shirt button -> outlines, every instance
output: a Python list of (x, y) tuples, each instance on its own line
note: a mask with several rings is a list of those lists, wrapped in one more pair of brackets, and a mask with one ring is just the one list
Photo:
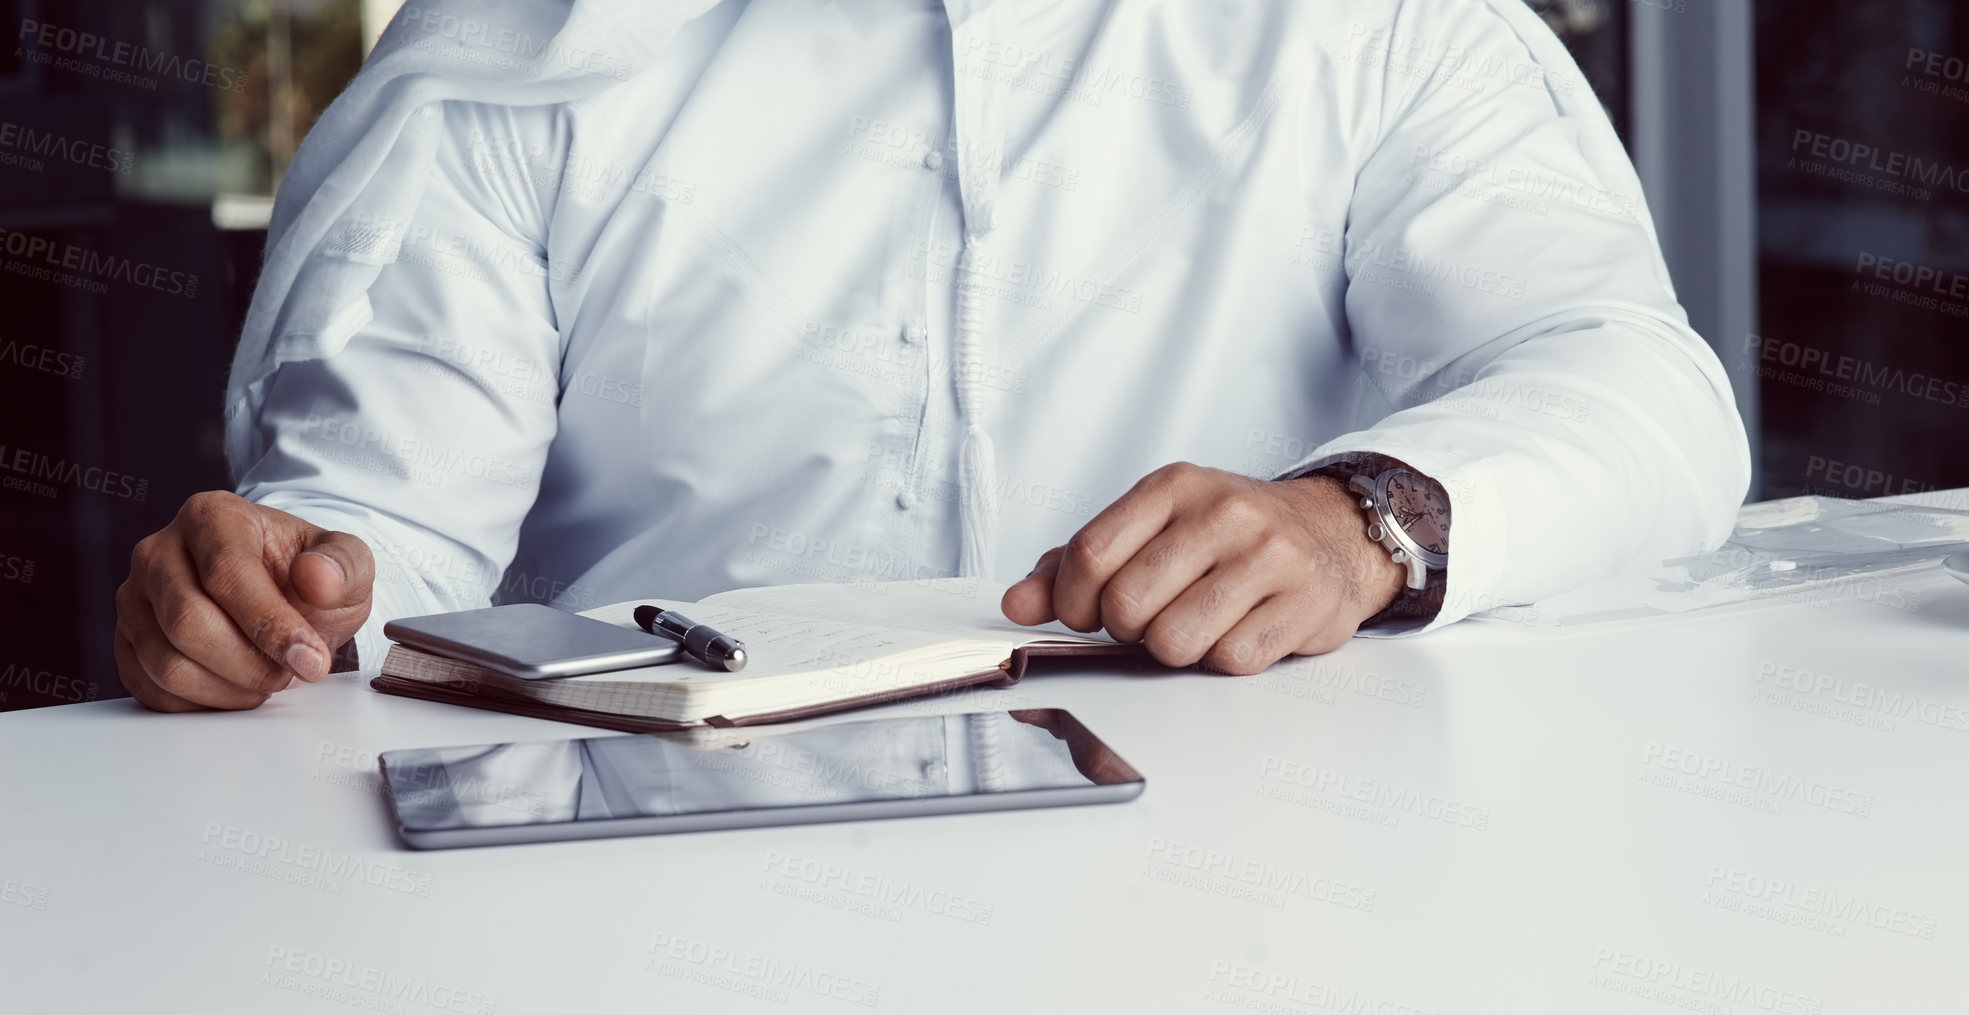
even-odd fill
[(903, 341), (908, 344), (919, 344), (925, 341), (927, 336), (926, 331), (921, 325), (912, 323), (903, 328), (901, 335)]
[(942, 778), (945, 772), (945, 767), (942, 762), (931, 761), (924, 764), (922, 768), (923, 775), (927, 779), (934, 780)]
[(924, 157), (922, 163), (925, 169), (932, 171), (939, 171), (943, 166), (944, 160), (940, 152), (931, 149)]
[(897, 494), (896, 501), (899, 508), (906, 510), (912, 508), (915, 502), (915, 497), (912, 491), (908, 490), (904, 490)]

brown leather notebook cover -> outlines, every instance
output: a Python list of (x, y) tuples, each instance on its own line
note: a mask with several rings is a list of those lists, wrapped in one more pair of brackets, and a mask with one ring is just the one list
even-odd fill
[(1032, 645), (1015, 648), (1009, 658), (997, 668), (875, 694), (839, 699), (812, 706), (732, 717), (711, 716), (700, 725), (547, 703), (502, 692), (488, 684), (473, 692), (396, 674), (429, 668), (434, 660), (450, 668), (468, 666), (399, 645), (392, 645), (379, 676), (371, 680), (371, 688), (385, 693), (633, 733), (672, 732), (701, 726), (732, 727), (787, 722), (859, 707), (863, 707), (976, 686), (1010, 686), (1022, 679), (1032, 658), (1088, 656), (1140, 656), (1146, 647), (1138, 643)]

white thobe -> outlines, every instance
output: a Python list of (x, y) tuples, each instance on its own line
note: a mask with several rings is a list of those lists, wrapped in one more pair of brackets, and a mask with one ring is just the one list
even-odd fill
[(1447, 596), (1432, 626), (1719, 544), (1748, 483), (1748, 451), (1723, 370), (1676, 303), (1634, 175), (1579, 73), (1536, 19), (1505, 0), (1235, 0), (1223, 3), (728, 0), (686, 24), (646, 70), (576, 101), (519, 106), (447, 100), (419, 110), (442, 121), (406, 218), (352, 223), (393, 247), (352, 327), (277, 366), (232, 448), (242, 496), (363, 537), (378, 561), (375, 607), (357, 643), (366, 664), (379, 661), (386, 619), (529, 599), (579, 609), (646, 595), (688, 600), (735, 586), (976, 574), (1011, 581), (1155, 467), (1181, 460), (1271, 478), (1363, 450), (1397, 457), (1446, 484), (1454, 513)]

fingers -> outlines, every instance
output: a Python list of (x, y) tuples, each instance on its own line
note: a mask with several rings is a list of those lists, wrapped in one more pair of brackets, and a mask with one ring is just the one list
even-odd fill
[(142, 592), (150, 609), (137, 608), (143, 622), (151, 622), (175, 651), (210, 672), (245, 690), (264, 693), (284, 688), (293, 674), (288, 668), (266, 657), (240, 630), (228, 614), (204, 594), (197, 582), (188, 557), (180, 551), (172, 565), (146, 574)]
[(134, 648), (120, 630), (114, 639), (113, 652), (121, 682), (139, 703), (155, 711), (166, 712), (180, 712), (200, 710), (204, 707), (185, 700), (155, 686), (136, 657)]
[[(1179, 463), (1156, 471), (1093, 520), (1062, 548), (1052, 587), (1051, 611), (1068, 627), (1087, 632), (1104, 626), (1120, 642), (1142, 641), (1156, 659), (1171, 666), (1203, 665), (1226, 672), (1255, 673), (1290, 653), (1313, 654), (1338, 647), (1398, 593), (1399, 569), (1379, 546), (1365, 539), (1354, 498), (1333, 479), (1268, 483), (1213, 469)], [(1044, 603), (1033, 577), (1006, 594), (1007, 615), (1042, 617)]]
[(1338, 615), (1331, 601), (1321, 602), (1317, 598), (1296, 593), (1279, 593), (1258, 604), (1217, 641), (1201, 662), (1205, 667), (1231, 675), (1256, 674), (1287, 655), (1317, 655), (1337, 649), (1351, 638), (1356, 628)]
[(1052, 601), (1052, 592), (1064, 547), (1055, 547), (1042, 555), (1031, 573), (1025, 578), (1009, 587), (1001, 601), (1001, 610), (1007, 618), (1018, 624), (1029, 626), (1047, 623), (1056, 619)]
[(1210, 531), (1178, 521), (1168, 526), (1112, 576), (1100, 593), (1100, 623), (1117, 640), (1128, 644), (1142, 639), (1151, 623), (1211, 569), (1218, 556), (1219, 542)]
[(128, 583), (119, 592), (119, 617), (117, 651), (120, 675), (128, 689), (145, 704), (160, 711), (185, 711), (203, 706), (227, 709), (251, 709), (265, 702), (269, 692), (246, 688), (182, 654), (164, 634), (143, 594)]
[[(288, 668), (268, 658), (240, 631), (232, 617), (206, 594), (186, 548), (174, 534), (168, 531), (144, 539), (133, 554), (132, 577), (117, 593), (119, 623), (153, 680), (164, 688), (200, 704), (220, 704), (195, 693), (192, 686), (176, 686), (156, 666), (168, 654), (195, 664), (199, 673), (212, 674), (247, 693), (264, 694), (286, 685)], [(151, 645), (147, 639), (153, 634), (162, 645)], [(182, 672), (174, 663), (169, 672)]]
[(302, 602), (320, 609), (332, 609), (340, 606), (347, 593), (346, 570), (339, 561), (318, 551), (310, 550), (297, 556), (289, 571), (289, 586)]
[(305, 550), (296, 557), (289, 573), (289, 583), (295, 594), (306, 604), (322, 610), (335, 610), (366, 604), (373, 584), (374, 562), (369, 549), (358, 537), (346, 532), (316, 529), (311, 533)]
[(139, 701), (154, 709), (180, 711), (198, 707), (251, 708), (300, 680), (321, 680), (329, 670), (330, 636), (342, 641), (367, 618), (374, 564), (366, 545), (351, 534), (325, 531), (293, 515), (256, 505), (228, 492), (211, 491), (191, 496), (169, 526), (139, 542), (131, 557), (131, 578), (117, 592), (118, 627), (114, 649), (121, 679)]
[(1191, 584), (1149, 623), (1142, 639), (1155, 659), (1169, 666), (1188, 666), (1199, 662), (1250, 610), (1281, 589), (1277, 576), (1260, 563), (1248, 559), (1223, 562)]
[(330, 668), (330, 636), (341, 642), (366, 620), (375, 565), (365, 544), (351, 534), (325, 531), (293, 515), (256, 505), (228, 492), (210, 491), (192, 496), (169, 526), (139, 542), (131, 557), (131, 577), (117, 593), (118, 622), (115, 649), (121, 680), (149, 708), (178, 711), (200, 707), (255, 708), (271, 694), (305, 680), (321, 680)]
[(1090, 633), (1102, 627), (1100, 595), (1110, 578), (1168, 525), (1185, 490), (1192, 489), (1206, 469), (1179, 462), (1152, 472), (1077, 532), (1066, 545), (1053, 589), (1053, 609), (1060, 621), (1073, 630)]
[(189, 500), (174, 527), (182, 524), (184, 546), (205, 594), (228, 615), (240, 631), (263, 655), (308, 680), (326, 675), (331, 655), (324, 640), (287, 599), (267, 565), (267, 548), (279, 538), (266, 532), (249, 502), (229, 494), (221, 496), (200, 495)]

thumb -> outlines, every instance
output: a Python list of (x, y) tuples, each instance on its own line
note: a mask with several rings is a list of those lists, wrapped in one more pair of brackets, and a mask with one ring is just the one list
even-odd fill
[(1053, 607), (1053, 586), (1064, 550), (1056, 546), (1041, 556), (1032, 573), (1008, 588), (1001, 601), (1001, 610), (1007, 618), (1018, 624), (1028, 626), (1046, 623), (1057, 619)]
[(290, 565), (289, 584), (295, 595), (306, 604), (320, 610), (335, 610), (366, 605), (369, 600), (374, 571), (373, 557), (365, 543), (350, 533), (316, 528), (310, 535), (307, 544)]

